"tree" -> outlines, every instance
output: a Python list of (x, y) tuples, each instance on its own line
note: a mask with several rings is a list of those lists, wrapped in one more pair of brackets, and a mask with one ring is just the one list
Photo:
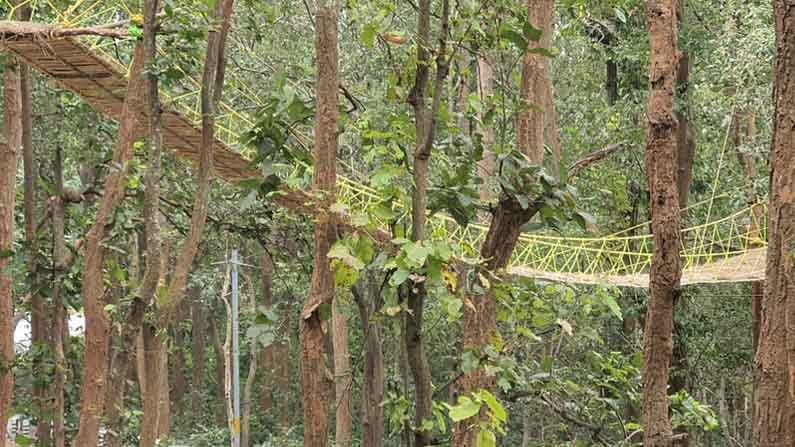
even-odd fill
[[(4, 431), (11, 414), (14, 395), (14, 326), (13, 277), (10, 269), (14, 247), (14, 214), (16, 191), (17, 158), (22, 149), (23, 140), (22, 123), (22, 104), (19, 72), (13, 61), (6, 64), (4, 71), (4, 127), (5, 141), (0, 142), (0, 171), (2, 175), (0, 183), (0, 250), (4, 254), (0, 260), (0, 425)], [(0, 442), (6, 444), (5, 434)]]
[(793, 180), (795, 171), (795, 151), (792, 146), (792, 140), (795, 135), (790, 124), (795, 105), (791, 92), (795, 84), (795, 57), (793, 53), (795, 33), (795, 19), (792, 14), (794, 6), (784, 1), (774, 1), (774, 10), (776, 37), (776, 53), (774, 91), (774, 125), (772, 142), (768, 234), (769, 240), (764, 293), (761, 305), (761, 323), (756, 365), (757, 379), (754, 425), (754, 445), (786, 446), (795, 443), (795, 408), (792, 403), (793, 381), (795, 374), (795, 327), (792, 319), (795, 315), (795, 303), (792, 299), (793, 289), (792, 275), (793, 271), (792, 254), (795, 249), (794, 225), (795, 211), (795, 199), (792, 195)]
[(654, 238), (654, 247), (650, 277), (650, 293), (644, 337), (645, 370), (644, 375), (644, 446), (672, 446), (672, 430), (668, 412), (668, 399), (667, 390), (673, 345), (672, 337), (675, 306), (680, 294), (681, 261), (679, 256), (680, 244), (680, 224), (677, 182), (677, 134), (678, 124), (674, 110), (675, 89), (677, 73), (677, 32), (675, 0), (648, 0), (647, 5), (651, 51), (650, 83), (651, 87), (647, 111), (648, 121), (646, 156), (645, 163), (651, 197), (652, 231)]
[(336, 238), (336, 225), (330, 207), (336, 200), (336, 165), (339, 118), (339, 48), (338, 25), (340, 6), (339, 0), (316, 0), (314, 13), (317, 74), (315, 88), (316, 100), (313, 189), (320, 211), (315, 224), (314, 261), (309, 294), (300, 315), (299, 327), (301, 342), (299, 362), (300, 366), (301, 398), (304, 420), (304, 447), (325, 447), (328, 443), (328, 409), (329, 384), (326, 374), (324, 333), (327, 319), (324, 315), (330, 315), (334, 294), (334, 278), (327, 255)]
[(100, 423), (104, 408), (105, 390), (108, 376), (107, 359), (110, 335), (110, 320), (105, 308), (102, 272), (105, 256), (105, 248), (102, 243), (113, 215), (124, 197), (125, 186), (124, 179), (129, 172), (135, 140), (140, 134), (141, 126), (138, 121), (144, 106), (143, 59), (143, 47), (139, 44), (136, 48), (129, 82), (119, 127), (118, 142), (114, 152), (113, 162), (122, 168), (107, 174), (104, 183), (104, 191), (95, 220), (85, 237), (85, 263), (82, 289), (86, 326), (86, 347), (83, 364), (83, 376), (81, 392), (81, 410), (79, 430), (75, 439), (76, 445), (97, 445)]
[[(551, 104), (551, 78), (548, 56), (528, 51), (524, 55), (520, 88), (521, 99), (525, 104), (516, 119), (517, 150), (534, 166), (543, 166), (544, 152), (546, 112), (542, 107)], [(524, 205), (513, 195), (502, 193), (493, 214), (485, 240), (480, 248), (480, 258), (485, 260), (479, 278), (503, 270), (507, 265), (518, 241), (521, 229), (538, 211), (540, 206), (535, 202)], [(466, 291), (468, 300), (472, 305), (463, 306), (463, 349), (481, 355), (487, 346), (491, 344), (497, 330), (496, 298), (494, 288), (484, 284), (479, 284), (483, 292)], [(539, 2), (527, 0), (528, 24), (542, 32), (538, 43), (541, 48), (550, 48), (552, 43), (552, 22), (554, 15), (554, 2), (549, 0)], [(482, 366), (463, 375), (458, 382), (459, 395), (467, 396), (482, 389), (493, 391), (495, 387), (495, 378), (488, 376)], [(479, 432), (478, 425), (468, 419), (454, 426), (453, 443), (458, 446), (475, 446)]]
[[(443, 0), (440, 37), (436, 60), (436, 74), (433, 101), (429, 111), (426, 104), (427, 91), (430, 75), (430, 38), (431, 0), (421, 0), (419, 4), (417, 30), (417, 65), (414, 83), (408, 97), (408, 102), (413, 107), (416, 138), (413, 160), (412, 221), (411, 239), (415, 242), (422, 242), (426, 237), (426, 217), (428, 210), (428, 179), (429, 162), (434, 139), (437, 116), (441, 108), (444, 82), (447, 76), (449, 64), (446, 51), (446, 41), (449, 30), (450, 0)], [(426, 284), (420, 281), (407, 287), (407, 303), (409, 311), (406, 318), (404, 335), (408, 362), (413, 376), (415, 401), (414, 410), (414, 439), (415, 447), (422, 447), (431, 443), (431, 433), (423, 429), (423, 422), (432, 417), (432, 390), (431, 375), (422, 335), (425, 300), (427, 296)]]

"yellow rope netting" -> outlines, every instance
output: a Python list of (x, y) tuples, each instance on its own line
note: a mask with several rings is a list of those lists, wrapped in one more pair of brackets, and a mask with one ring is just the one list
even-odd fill
[[(648, 231), (648, 223), (603, 237), (567, 237), (527, 233), (522, 234), (509, 265), (509, 272), (515, 275), (567, 282), (644, 287), (648, 285), (647, 273), (651, 265), (652, 238)], [(719, 219), (711, 220), (714, 202), (727, 194), (717, 194), (719, 180), (717, 175), (710, 198), (689, 208), (707, 206), (706, 223), (683, 229), (682, 234), (683, 284), (758, 280), (763, 276), (765, 236), (750, 228), (766, 228), (764, 220), (765, 212), (759, 212), (760, 203)], [(50, 0), (27, 0), (34, 10), (43, 3), (55, 14), (57, 23), (71, 27), (112, 22), (121, 6), (129, 17), (133, 10), (123, 3), (110, 8), (101, 0), (78, 0), (61, 13)], [(448, 241), (464, 258), (475, 258), (489, 228), (478, 223), (461, 228), (451, 217), (436, 214), (429, 222), (433, 239)], [(376, 190), (351, 178), (339, 176), (338, 201), (351, 210), (367, 210), (383, 201)], [(239, 135), (254, 124), (254, 119), (227, 101), (219, 106), (221, 112), (217, 120), (219, 139), (232, 146), (239, 143)], [(165, 104), (176, 109), (194, 123), (200, 120), (199, 102), (200, 84), (192, 75), (183, 72), (185, 83), (173, 96), (163, 95)], [(264, 106), (264, 102), (256, 90), (234, 70), (230, 70), (226, 87), (242, 100), (248, 101), (255, 108)], [(123, 64), (109, 49), (106, 41), (88, 38), (92, 50), (103, 55), (106, 60)], [(717, 170), (721, 169), (728, 144), (728, 135), (723, 144)], [(18, 6), (11, 5), (11, 0), (4, 0), (10, 9), (10, 18)], [(250, 48), (242, 46), (235, 50), (251, 52)], [(405, 214), (405, 210), (395, 209), (400, 214)], [(309, 139), (297, 133), (297, 138)]]

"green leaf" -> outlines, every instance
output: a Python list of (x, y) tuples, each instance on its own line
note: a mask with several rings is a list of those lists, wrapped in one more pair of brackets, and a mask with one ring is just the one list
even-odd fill
[(482, 390), (480, 393), (480, 396), (487, 405), (490, 411), (495, 418), (501, 422), (506, 422), (508, 416), (506, 411), (504, 407), (497, 399), (493, 394), (486, 390)]
[(362, 42), (366, 47), (370, 48), (374, 48), (376, 38), (378, 31), (376, 24), (374, 22), (370, 22), (365, 25), (362, 29), (361, 38)]
[(432, 253), (432, 249), (423, 245), (421, 241), (404, 246), (404, 250), (406, 254), (408, 260), (411, 261), (411, 264), (416, 267), (421, 267), (425, 264), (427, 257)]
[(472, 417), (478, 414), (482, 404), (471, 399), (471, 398), (464, 396), (460, 396), (458, 400), (458, 404), (454, 406), (448, 406), (450, 418), (455, 422), (459, 422)]
[(35, 440), (26, 436), (22, 435), (17, 435), (14, 441), (18, 446), (22, 447), (29, 446), (33, 446)]
[(533, 41), (536, 42), (540, 40), (543, 34), (543, 31), (539, 29), (534, 27), (529, 20), (523, 23), (523, 28), (522, 32), (525, 39), (529, 41)]
[(506, 26), (503, 26), (500, 30), (500, 38), (509, 42), (516, 46), (520, 50), (525, 50), (528, 45), (528, 40), (520, 33), (513, 29)]
[(341, 240), (332, 246), (327, 255), (328, 259), (338, 259), (346, 265), (357, 271), (363, 269), (365, 265), (363, 261), (359, 259), (351, 253), (349, 248)]
[(547, 48), (537, 47), (526, 50), (527, 53), (532, 54), (537, 54), (551, 58), (555, 57), (559, 54), (559, 50), (553, 47)]
[(490, 430), (486, 429), (482, 429), (478, 434), (476, 441), (476, 447), (496, 447), (496, 435)]
[(602, 301), (619, 320), (623, 320), (622, 310), (616, 300), (612, 295), (606, 294), (602, 297)]
[(410, 274), (411, 273), (409, 270), (398, 268), (392, 275), (389, 282), (394, 288), (404, 283)]

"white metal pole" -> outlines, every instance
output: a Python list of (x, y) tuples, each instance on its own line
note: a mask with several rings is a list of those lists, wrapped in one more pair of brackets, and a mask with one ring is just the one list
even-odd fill
[(233, 348), (232, 357), (233, 406), (234, 419), (233, 426), (232, 442), (233, 447), (240, 447), (241, 418), (240, 397), (239, 332), (239, 302), (238, 279), (238, 252), (236, 249), (232, 251), (232, 350)]

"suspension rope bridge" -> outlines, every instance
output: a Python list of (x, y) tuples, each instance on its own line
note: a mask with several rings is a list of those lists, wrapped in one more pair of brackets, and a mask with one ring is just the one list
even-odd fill
[[(64, 88), (73, 92), (101, 113), (112, 119), (119, 119), (126, 92), (130, 64), (122, 57), (130, 51), (119, 51), (119, 47), (130, 43), (130, 38), (74, 37), (69, 34), (82, 26), (118, 22), (118, 16), (134, 17), (133, 10), (123, 2), (109, 6), (101, 0), (78, 0), (66, 9), (56, 8), (52, 0), (27, 0), (35, 15), (53, 17), (53, 25), (29, 22), (0, 21), (0, 51), (11, 54)], [(508, 273), (515, 276), (581, 284), (596, 284), (643, 288), (648, 287), (648, 274), (651, 264), (653, 242), (646, 223), (634, 228), (603, 237), (569, 237), (529, 233), (522, 234), (508, 267)], [(764, 279), (766, 259), (765, 210), (763, 203), (748, 207), (722, 218), (711, 219), (714, 194), (709, 201), (706, 222), (682, 230), (683, 285), (692, 284), (758, 281)], [(264, 105), (255, 88), (235, 73), (229, 73), (225, 99), (219, 106), (214, 160), (216, 173), (227, 181), (234, 183), (257, 178), (260, 174), (252, 168), (246, 155), (231, 148), (239, 142), (239, 136), (254, 125), (253, 119), (233, 105), (245, 100), (257, 107)], [(179, 157), (197, 163), (200, 150), (200, 84), (192, 77), (186, 75), (182, 84), (163, 94), (163, 125), (165, 145)], [(488, 229), (487, 225), (473, 224), (463, 227), (447, 216), (436, 214), (428, 221), (433, 239), (449, 241), (460, 257), (469, 259), (476, 258)], [(375, 189), (352, 178), (338, 176), (338, 201), (351, 210), (367, 210), (383, 201)], [(302, 190), (292, 190), (274, 197), (276, 203), (302, 214), (312, 215), (311, 196)], [(9, 20), (19, 6), (5, 1)], [(236, 46), (233, 51), (248, 51)]]

